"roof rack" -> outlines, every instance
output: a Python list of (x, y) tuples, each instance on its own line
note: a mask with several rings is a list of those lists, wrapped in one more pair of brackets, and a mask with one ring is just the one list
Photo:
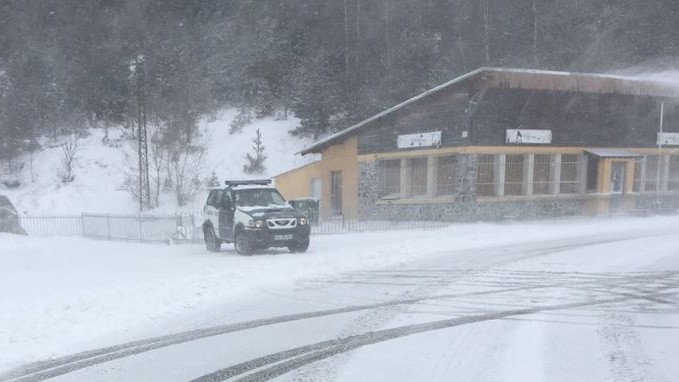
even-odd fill
[(270, 185), (271, 183), (271, 179), (261, 179), (259, 180), (226, 180), (225, 183), (226, 186), (229, 187), (244, 185)]

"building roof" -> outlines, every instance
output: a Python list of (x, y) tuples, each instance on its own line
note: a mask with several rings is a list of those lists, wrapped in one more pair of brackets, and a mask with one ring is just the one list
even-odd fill
[(473, 71), (426, 91), (399, 104), (341, 131), (326, 137), (303, 149), (297, 154), (306, 155), (312, 153), (318, 153), (327, 147), (340, 141), (372, 123), (405, 107), (450, 87), (464, 83), (475, 78), (480, 78), (486, 82), (488, 87), (499, 88), (510, 88), (572, 92), (620, 94), (659, 97), (679, 97), (679, 84), (675, 83), (609, 74), (598, 74), (507, 68), (482, 67)]

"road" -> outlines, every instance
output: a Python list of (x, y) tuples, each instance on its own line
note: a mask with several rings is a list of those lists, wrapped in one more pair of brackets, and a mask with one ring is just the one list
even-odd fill
[(508, 246), (450, 251), (443, 249), (437, 255), (376, 270), (349, 272), (336, 276), (301, 280), (288, 289), (262, 288), (195, 315), (195, 319), (161, 323), (150, 332), (147, 339), (22, 366), (0, 377), (0, 381), (316, 381), (572, 381), (576, 380), (617, 381), (679, 381), (679, 367), (674, 358), (679, 352), (679, 236), (671, 233), (638, 236), (627, 233), (544, 241)]

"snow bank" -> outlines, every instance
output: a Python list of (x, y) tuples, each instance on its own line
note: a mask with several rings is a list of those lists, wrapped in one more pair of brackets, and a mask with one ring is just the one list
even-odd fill
[[(125, 191), (121, 190), (127, 165), (125, 151), (131, 152), (131, 142), (122, 139), (123, 129), (111, 128), (108, 133), (111, 144), (103, 144), (104, 133), (103, 129), (89, 130), (89, 136), (81, 139), (74, 166), (75, 181), (68, 184), (61, 183), (57, 175), (60, 170), (62, 151), (60, 147), (49, 139), (43, 140), (43, 150), (22, 158), (26, 165), (19, 175), (23, 185), (20, 189), (7, 189), (0, 185), (0, 193), (9, 196), (21, 213), (37, 215), (68, 214), (79, 214), (83, 212), (137, 213), (137, 205)], [(214, 120), (202, 120), (199, 125), (207, 144), (205, 171), (206, 179), (214, 171), (220, 179), (248, 177), (242, 172), (246, 154), (252, 151), (252, 141), (256, 130), (260, 128), (267, 158), (265, 162), (266, 172), (258, 177), (269, 177), (308, 163), (312, 158), (294, 155), (311, 141), (291, 136), (288, 132), (299, 124), (298, 119), (275, 120), (271, 117), (256, 119), (237, 133), (229, 134), (231, 120), (238, 113), (231, 109), (219, 112)], [(171, 194), (161, 196), (161, 206), (157, 212), (176, 212), (177, 206)], [(191, 210), (203, 209), (204, 195), (199, 195), (195, 201), (184, 209)]]
[(397, 231), (313, 237), (309, 253), (301, 255), (291, 255), (283, 251), (273, 251), (251, 257), (239, 257), (228, 245), (218, 254), (208, 252), (199, 245), (175, 246), (91, 241), (78, 238), (33, 238), (0, 234), (0, 294), (2, 300), (0, 322), (0, 370), (22, 363), (134, 339), (133, 333), (142, 333), (148, 328), (170, 319), (178, 319), (246, 295), (249, 291), (282, 286), (300, 279), (338, 274), (345, 271), (380, 268), (439, 255), (456, 249), (475, 248), (572, 237), (618, 233), (666, 232), (678, 226), (679, 216), (614, 220), (577, 221), (562, 223), (508, 224), (468, 224), (427, 231)]

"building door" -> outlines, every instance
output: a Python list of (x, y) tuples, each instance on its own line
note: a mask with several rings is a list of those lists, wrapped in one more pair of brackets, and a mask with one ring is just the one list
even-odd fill
[(626, 162), (612, 162), (610, 185), (610, 208), (611, 212), (619, 211), (623, 209), (625, 193), (627, 193), (626, 186)]
[(330, 175), (331, 197), (331, 212), (332, 216), (341, 216), (343, 208), (342, 203), (342, 171), (331, 171)]

